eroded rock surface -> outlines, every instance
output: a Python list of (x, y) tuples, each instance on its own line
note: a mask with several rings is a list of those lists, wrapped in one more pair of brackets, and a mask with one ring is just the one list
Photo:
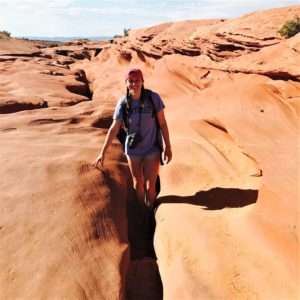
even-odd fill
[[(92, 43), (81, 41), (59, 45), (50, 45), (13, 41), (17, 47), (0, 41), (0, 135), (1, 181), (0, 266), (0, 299), (162, 299), (187, 299), (277, 299), (299, 299), (299, 261), (298, 222), (299, 177), (300, 49), (299, 34), (287, 40), (281, 39), (276, 33), (283, 23), (300, 13), (300, 6), (256, 12), (231, 20), (205, 20), (170, 23), (130, 31), (129, 37), (115, 39), (110, 43)], [(128, 239), (127, 201), (132, 198), (131, 182), (125, 158), (119, 143), (115, 140), (107, 155), (104, 169), (98, 170), (92, 166), (104, 140), (116, 102), (125, 91), (124, 72), (133, 65), (142, 68), (146, 87), (158, 91), (165, 103), (174, 157), (170, 165), (161, 168), (162, 190), (157, 211), (154, 244), (157, 259), (142, 257), (132, 260), (133, 247)]]

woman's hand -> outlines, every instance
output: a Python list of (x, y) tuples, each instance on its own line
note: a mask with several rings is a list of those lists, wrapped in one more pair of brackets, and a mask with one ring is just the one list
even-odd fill
[(104, 162), (105, 154), (108, 148), (112, 141), (117, 135), (121, 127), (122, 123), (122, 121), (118, 120), (113, 120), (113, 122), (109, 129), (104, 141), (102, 148), (100, 152), (93, 165), (94, 165), (97, 169), (100, 162), (100, 167), (103, 168), (104, 166)]
[(169, 135), (169, 132), (167, 124), (164, 113), (164, 110), (160, 110), (156, 115), (159, 123), (159, 126), (161, 130), (166, 147), (165, 147), (163, 155), (163, 161), (167, 163), (169, 163), (172, 159), (172, 153)]
[(96, 159), (94, 163), (94, 165), (97, 169), (100, 162), (100, 168), (103, 168), (104, 164), (104, 157), (105, 157), (103, 153), (100, 153)]
[(171, 147), (166, 147), (164, 151), (164, 160), (167, 164), (168, 163), (172, 160), (172, 152)]

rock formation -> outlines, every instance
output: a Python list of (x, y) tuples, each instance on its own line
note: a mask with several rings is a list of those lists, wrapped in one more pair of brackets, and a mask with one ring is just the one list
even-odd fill
[[(0, 157), (1, 161), (0, 276), (0, 299), (23, 299), (162, 299), (196, 299), (255, 299), (296, 300), (299, 296), (299, 140), (300, 88), (300, 34), (286, 40), (276, 33), (283, 23), (300, 13), (299, 5), (283, 8), (256, 12), (234, 19), (186, 21), (165, 24), (130, 31), (129, 36), (99, 43), (79, 41), (62, 45), (16, 40), (0, 40)], [(132, 197), (131, 181), (122, 148), (116, 140), (109, 150), (104, 169), (99, 171), (92, 166), (109, 127), (116, 102), (124, 92), (124, 73), (131, 66), (139, 66), (144, 72), (145, 86), (160, 93), (165, 104), (174, 157), (170, 164), (161, 168), (162, 190), (156, 215), (154, 246), (157, 260), (147, 257), (135, 259), (132, 255), (133, 244), (128, 238), (128, 202)]]

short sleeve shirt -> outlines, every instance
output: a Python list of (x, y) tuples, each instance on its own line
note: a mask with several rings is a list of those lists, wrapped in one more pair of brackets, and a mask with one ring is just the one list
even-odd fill
[[(155, 107), (156, 114), (165, 108), (165, 106), (160, 96), (156, 92), (151, 92), (153, 106), (148, 96), (144, 98), (144, 105), (145, 106), (141, 107), (141, 101), (131, 99), (131, 105), (130, 109), (128, 113), (128, 118), (129, 134), (135, 132), (139, 132), (141, 137), (141, 142), (137, 144), (135, 148), (131, 149), (128, 146), (128, 137), (126, 138), (125, 147), (125, 154), (131, 156), (144, 156), (156, 152), (160, 151), (159, 147), (157, 143), (157, 129), (158, 131), (153, 104)], [(113, 117), (114, 120), (119, 120), (124, 122), (123, 117), (123, 111), (122, 102), (124, 98), (123, 96), (118, 102), (115, 109)], [(140, 119), (140, 127), (139, 124), (139, 117)]]

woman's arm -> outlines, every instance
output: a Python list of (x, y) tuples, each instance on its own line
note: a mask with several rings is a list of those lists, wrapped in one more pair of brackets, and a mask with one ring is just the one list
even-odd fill
[(122, 121), (118, 120), (113, 120), (113, 122), (110, 127), (105, 138), (100, 154), (99, 154), (94, 163), (95, 167), (98, 167), (99, 161), (102, 168), (104, 166), (104, 162), (105, 154), (112, 141), (117, 135), (122, 125)]
[(166, 162), (168, 163), (171, 161), (172, 157), (172, 153), (170, 141), (168, 126), (165, 118), (164, 111), (165, 110), (162, 110), (157, 113), (157, 117), (162, 133), (165, 144), (164, 156), (164, 160), (168, 161)]

